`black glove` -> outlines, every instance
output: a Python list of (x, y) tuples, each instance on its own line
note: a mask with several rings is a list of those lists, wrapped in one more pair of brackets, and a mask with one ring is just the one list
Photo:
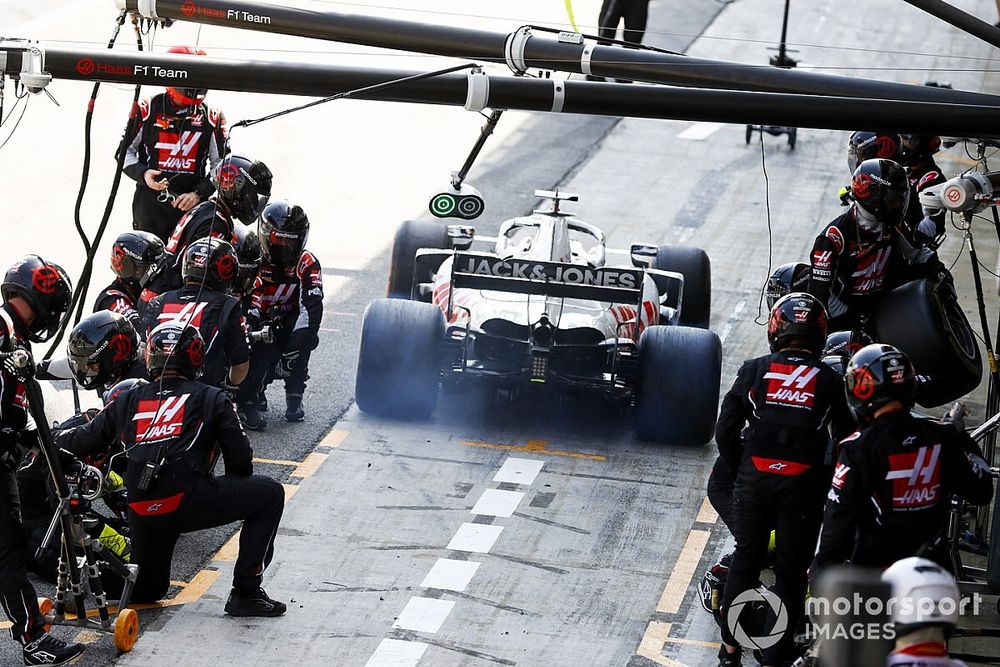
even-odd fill
[(224, 382), (223, 389), (227, 396), (229, 400), (235, 404), (236, 402), (237, 393), (239, 390), (239, 385), (235, 384), (232, 384), (227, 376)]
[(291, 377), (295, 365), (298, 360), (301, 353), (298, 349), (284, 351), (275, 367), (274, 372), (275, 377), (281, 379), (286, 379)]

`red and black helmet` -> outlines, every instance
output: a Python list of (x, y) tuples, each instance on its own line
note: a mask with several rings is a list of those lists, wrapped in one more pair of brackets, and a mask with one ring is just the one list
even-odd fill
[(111, 261), (111, 266), (115, 274), (125, 282), (136, 287), (142, 286), (151, 275), (164, 252), (165, 248), (163, 241), (154, 234), (143, 231), (128, 231), (119, 235), (112, 246)]
[(891, 227), (902, 221), (908, 207), (911, 187), (905, 171), (897, 162), (885, 159), (871, 159), (861, 163), (854, 172), (851, 187), (851, 195), (858, 207), (859, 223), (864, 229), (871, 231), (880, 226), (884, 228)]
[(847, 159), (849, 170), (852, 174), (862, 162), (871, 159), (882, 159), (899, 160), (900, 142), (900, 135), (896, 134), (862, 131), (856, 131), (850, 136), (847, 151)]
[(131, 323), (120, 314), (105, 310), (84, 317), (70, 333), (67, 344), (68, 361), (70, 368), (81, 387), (88, 390), (101, 388), (121, 380), (129, 367), (137, 358), (139, 339)]
[(218, 199), (223, 203), (230, 214), (246, 224), (254, 224), (270, 198), (273, 174), (263, 162), (239, 155), (227, 155), (218, 165), (213, 174), (213, 182), (217, 189)]
[(279, 269), (286, 270), (296, 266), (307, 242), (310, 226), (309, 219), (302, 208), (286, 200), (279, 200), (269, 204), (262, 213), (260, 225), (260, 239), (264, 256), (270, 264)]
[[(207, 93), (207, 89), (201, 88), (186, 88), (166, 87), (167, 94), (171, 100), (176, 106), (181, 107), (193, 106), (199, 104), (204, 101)], [(205, 51), (191, 46), (174, 46), (169, 48), (167, 52), (173, 54), (182, 54), (203, 56), (207, 55)]]
[(204, 285), (210, 289), (227, 292), (231, 290), (237, 278), (239, 267), (236, 252), (230, 244), (218, 238), (206, 237), (192, 242), (186, 249), (182, 263), (182, 277), (185, 284)]
[(792, 292), (802, 292), (806, 290), (811, 276), (811, 265), (799, 262), (797, 263), (787, 263), (778, 267), (769, 278), (765, 290), (765, 295), (768, 308), (772, 308), (780, 298)]
[(256, 230), (237, 221), (234, 225), (234, 235), (236, 239), (235, 249), (238, 262), (238, 273), (233, 289), (234, 293), (241, 294), (246, 294), (250, 292), (259, 273), (263, 257), (263, 250)]
[(914, 406), (916, 391), (916, 375), (911, 360), (901, 350), (889, 345), (876, 343), (862, 348), (851, 359), (847, 366), (845, 377), (846, 392), (849, 406), (857, 421), (862, 424), (871, 422), (874, 418), (877, 410), (893, 401), (898, 401), (908, 408)]
[(840, 356), (844, 359), (845, 365), (850, 358), (857, 352), (864, 347), (869, 345), (874, 342), (870, 336), (864, 331), (860, 330), (847, 330), (830, 333), (826, 340), (823, 355), (826, 356), (835, 355)]
[(197, 328), (177, 321), (167, 321), (155, 327), (147, 336), (145, 358), (150, 377), (155, 381), (166, 371), (173, 371), (184, 377), (194, 380), (201, 375), (205, 351), (205, 343)]
[(775, 352), (787, 348), (796, 339), (801, 342), (795, 343), (818, 355), (821, 352), (826, 338), (828, 317), (825, 307), (815, 296), (805, 292), (793, 292), (779, 299), (772, 308), (768, 324), (768, 340), (771, 351)]
[(941, 149), (941, 140), (940, 136), (905, 134), (900, 135), (901, 140), (898, 160), (902, 165), (907, 166), (915, 164), (923, 160), (931, 157)]
[(69, 314), (69, 308), (72, 297), (72, 284), (66, 272), (58, 265), (44, 260), (36, 255), (29, 255), (8, 268), (0, 288), (0, 294), (5, 302), (17, 296), (25, 301), (35, 316), (28, 328), (28, 339), (34, 342), (45, 342), (55, 334)]

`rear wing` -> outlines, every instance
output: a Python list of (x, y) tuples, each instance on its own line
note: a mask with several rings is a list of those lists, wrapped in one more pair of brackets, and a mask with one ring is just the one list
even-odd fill
[(640, 269), (609, 267), (596, 268), (585, 265), (518, 259), (504, 259), (486, 253), (456, 252), (452, 262), (451, 289), (462, 288), (582, 299), (620, 304), (641, 305), (644, 283), (644, 271)]

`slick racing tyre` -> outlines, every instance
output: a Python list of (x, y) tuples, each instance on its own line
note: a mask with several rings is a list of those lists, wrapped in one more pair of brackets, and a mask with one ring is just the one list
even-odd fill
[(672, 444), (703, 444), (709, 442), (714, 434), (720, 389), (722, 352), (720, 340), (714, 332), (697, 328), (678, 326), (652, 326), (644, 331), (639, 341), (640, 375), (634, 415), (636, 432), (640, 438)]
[[(706, 252), (699, 248), (684, 246), (672, 246), (664, 245), (659, 247), (651, 268), (679, 273), (684, 276), (683, 296), (679, 321), (681, 325), (707, 329), (709, 325), (711, 310), (711, 262)], [(670, 301), (676, 302), (675, 295), (671, 295)]]
[(443, 313), (434, 305), (412, 301), (377, 299), (370, 304), (364, 313), (356, 381), (356, 398), (359, 408), (364, 412), (380, 416), (411, 418), (426, 418), (433, 413), (438, 400), (441, 351), (444, 339), (445, 325)]
[(884, 296), (875, 312), (875, 331), (877, 341), (896, 346), (910, 356), (918, 374), (929, 376), (931, 381), (918, 390), (917, 401), (926, 408), (936, 407), (957, 399), (976, 388), (982, 376), (983, 364), (981, 353), (971, 326), (960, 306), (950, 285), (930, 279), (922, 279), (901, 285)]
[[(414, 282), (414, 272), (415, 256), (418, 249), (424, 248), (447, 249), (450, 245), (447, 226), (439, 222), (413, 220), (403, 222), (397, 229), (393, 242), (387, 291), (387, 297), (397, 299), (410, 299)], [(429, 280), (430, 276), (421, 278), (421, 280)]]

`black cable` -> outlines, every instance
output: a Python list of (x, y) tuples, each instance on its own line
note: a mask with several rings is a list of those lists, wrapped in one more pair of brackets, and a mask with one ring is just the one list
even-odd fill
[(763, 325), (766, 323), (760, 320), (763, 314), (763, 305), (766, 288), (772, 272), (773, 237), (772, 232), (772, 224), (769, 194), (769, 180), (766, 168), (766, 160), (763, 131), (760, 131), (760, 145), (762, 173), (764, 178), (766, 215), (768, 235), (768, 255), (767, 274), (760, 290), (758, 305), (758, 312), (754, 322), (759, 325)]
[(351, 90), (280, 111), (259, 118), (242, 120), (232, 125), (231, 130), (240, 127), (248, 127), (295, 112), (340, 99), (347, 99), (357, 97), (366, 93), (384, 89), (401, 84), (435, 77), (467, 69), (478, 68), (479, 64), (469, 63), (438, 70), (409, 76)]
[[(122, 170), (127, 150), (128, 139), (132, 132), (135, 123), (140, 120), (137, 112), (141, 86), (136, 86), (133, 99), (132, 110), (116, 154), (116, 170), (100, 224), (88, 251), (83, 270), (69, 306), (69, 312), (76, 311), (73, 318), (67, 318), (59, 329), (42, 361), (50, 360), (58, 348), (72, 320), (74, 324), (78, 323), (82, 316), (92, 275), (95, 256), (107, 227), (115, 202), (122, 175)], [(133, 18), (133, 24), (135, 28), (138, 50), (143, 51), (141, 34), (137, 20)]]
[(28, 104), (26, 100), (21, 108), (21, 112), (15, 124), (7, 138), (3, 142), (0, 146), (0, 150), (2, 150), (13, 136), (25, 114)]

